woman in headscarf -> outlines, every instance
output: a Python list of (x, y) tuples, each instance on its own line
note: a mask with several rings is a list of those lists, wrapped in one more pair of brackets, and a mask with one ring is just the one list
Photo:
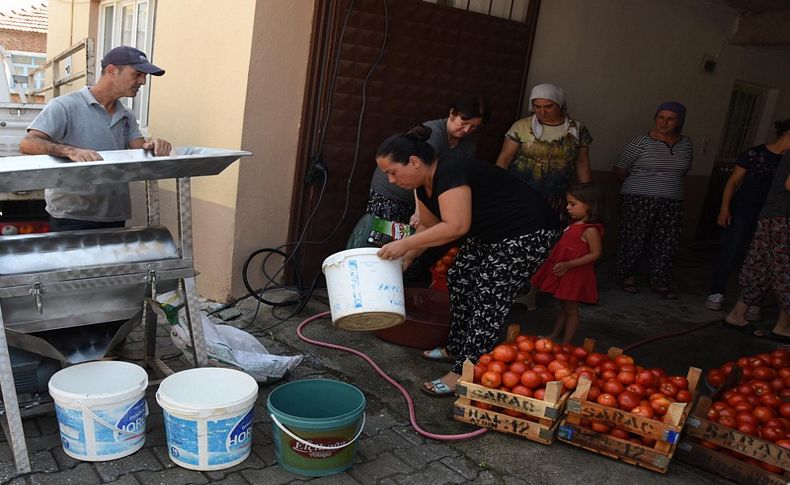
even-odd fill
[(619, 237), (616, 264), (616, 268), (623, 291), (636, 294), (635, 272), (643, 254), (646, 250), (649, 270), (649, 286), (666, 299), (676, 299), (676, 294), (670, 289), (675, 256), (679, 247), (683, 220), (684, 176), (690, 169), (693, 157), (693, 147), (690, 139), (681, 134), (686, 115), (686, 108), (678, 102), (670, 101), (659, 105), (654, 116), (655, 125), (647, 134), (636, 136), (627, 143), (615, 162), (613, 170), (621, 181)]
[(534, 86), (530, 95), (531, 114), (525, 118), (516, 121), (506, 133), (502, 148), (496, 163), (501, 167), (511, 171), (544, 197), (564, 223), (569, 223), (565, 197), (567, 189), (575, 180), (579, 182), (589, 182), (591, 178), (589, 159), (589, 145), (592, 141), (592, 137), (583, 123), (570, 117), (566, 109), (566, 97), (563, 89), (552, 84), (545, 83)]

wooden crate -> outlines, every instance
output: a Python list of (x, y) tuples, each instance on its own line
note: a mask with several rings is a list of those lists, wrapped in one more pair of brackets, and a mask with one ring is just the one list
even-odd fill
[[(559, 439), (565, 442), (659, 472), (665, 473), (678, 442), (684, 425), (692, 407), (689, 403), (672, 403), (662, 420), (638, 416), (623, 410), (598, 404), (587, 400), (592, 381), (582, 376), (574, 393), (569, 397), (566, 407), (566, 417), (559, 429)], [(602, 422), (640, 436), (657, 440), (654, 446), (647, 446), (616, 438), (610, 435), (596, 432), (579, 426), (583, 420)], [(701, 373), (700, 369), (691, 367), (687, 374), (690, 392), (695, 396)], [(619, 349), (613, 347), (608, 354), (613, 357), (623, 352)]]
[(724, 477), (737, 483), (757, 485), (790, 485), (790, 478), (776, 474), (762, 468), (737, 459), (719, 451), (710, 449), (702, 446), (686, 437), (678, 445), (676, 456), (681, 461), (690, 465)]
[[(745, 471), (754, 474), (753, 468), (773, 477), (777, 477), (785, 483), (790, 477), (790, 451), (773, 443), (722, 425), (705, 418), (712, 403), (712, 398), (707, 396), (701, 396), (688, 419), (686, 425), (686, 434), (691, 437), (711, 442), (721, 447), (781, 468), (785, 470), (783, 475), (774, 474), (764, 469), (751, 465), (719, 451), (706, 448), (695, 444), (688, 440), (691, 449), (687, 455), (698, 455), (704, 452), (706, 456), (716, 456), (716, 458), (699, 464), (700, 467), (717, 474), (732, 471), (735, 478)], [(723, 468), (720, 463), (730, 463)], [(728, 475), (722, 475), (728, 478), (733, 478)], [(703, 451), (696, 450), (703, 447)]]
[[(456, 393), (459, 397), (454, 404), (454, 419), (479, 426), (486, 427), (502, 432), (518, 435), (543, 444), (551, 444), (555, 439), (559, 421), (564, 413), (564, 406), (571, 392), (565, 391), (560, 380), (547, 383), (543, 401), (537, 399), (483, 386), (473, 382), (474, 365), (468, 360), (464, 363), (462, 376), (456, 387)], [(474, 406), (472, 401), (477, 401), (520, 412), (534, 419), (535, 421), (514, 417), (491, 410), (484, 410)], [(586, 339), (583, 347), (591, 352), (595, 344), (594, 340)], [(515, 337), (512, 325), (508, 330), (508, 341), (512, 341)]]

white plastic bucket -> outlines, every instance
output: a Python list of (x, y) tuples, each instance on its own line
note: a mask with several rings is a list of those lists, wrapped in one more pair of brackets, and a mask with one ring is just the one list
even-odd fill
[(326, 278), (332, 321), (335, 326), (349, 330), (377, 330), (397, 325), (405, 321), (405, 303), (401, 260), (385, 260), (377, 257), (378, 248), (357, 248), (336, 253), (323, 260), (322, 269)]
[(142, 447), (145, 441), (145, 422), (148, 411), (144, 396), (148, 383), (148, 378), (144, 369), (134, 364), (116, 361), (98, 361), (75, 365), (61, 370), (52, 376), (48, 384), (49, 392), (54, 401), (64, 452), (72, 458), (87, 461), (106, 461), (130, 455)]
[(204, 471), (228, 468), (242, 462), (250, 455), (252, 440), (253, 406), (258, 394), (258, 384), (252, 377), (240, 371), (222, 368), (197, 368), (179, 372), (163, 379), (156, 394), (157, 401), (163, 409), (169, 456), (173, 462), (185, 468)]

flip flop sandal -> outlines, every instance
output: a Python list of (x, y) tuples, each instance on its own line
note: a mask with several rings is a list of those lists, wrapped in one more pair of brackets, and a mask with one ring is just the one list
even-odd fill
[[(440, 380), (442, 378), (438, 378), (428, 383), (424, 383), (420, 388), (423, 393), (431, 397), (441, 398), (446, 397), (450, 397), (454, 396), (454, 390), (450, 389), (450, 387)], [(429, 385), (432, 386), (432, 390), (425, 386)]]
[(441, 347), (437, 347), (429, 351), (422, 352), (422, 357), (426, 360), (440, 362), (452, 362), (455, 360), (447, 354), (446, 349)]
[[(738, 325), (730, 323), (724, 320), (722, 324), (725, 328), (728, 328), (739, 332), (748, 335), (758, 338), (762, 338), (765, 337), (765, 333), (760, 329), (750, 322), (745, 325)], [(787, 339), (790, 340), (790, 338)]]

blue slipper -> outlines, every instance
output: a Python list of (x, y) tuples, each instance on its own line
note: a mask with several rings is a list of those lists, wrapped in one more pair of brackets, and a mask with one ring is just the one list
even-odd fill
[(422, 352), (422, 357), (427, 360), (431, 361), (442, 362), (452, 362), (455, 360), (450, 356), (448, 355), (446, 349), (441, 347), (438, 347), (431, 350)]
[[(442, 382), (440, 377), (428, 383), (424, 383), (420, 388), (422, 392), (429, 396), (438, 398), (454, 396), (454, 390), (453, 390), (443, 382)], [(427, 386), (431, 386), (430, 388)]]

